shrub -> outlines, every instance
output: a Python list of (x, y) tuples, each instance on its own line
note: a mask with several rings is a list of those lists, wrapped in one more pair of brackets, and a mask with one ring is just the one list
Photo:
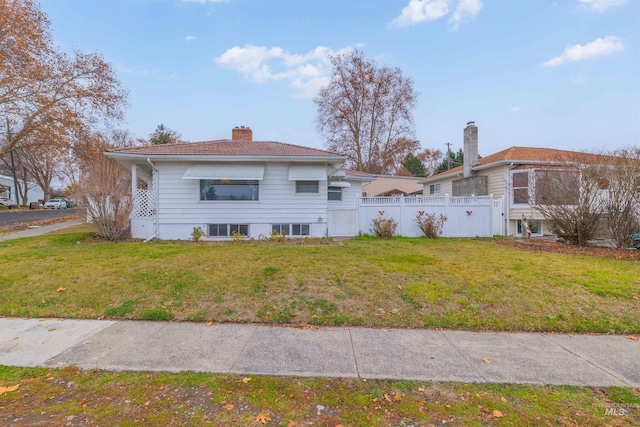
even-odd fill
[(283, 232), (279, 234), (277, 230), (272, 230), (269, 239), (274, 242), (280, 242), (285, 241), (286, 237), (286, 233)]
[(191, 233), (191, 237), (193, 241), (198, 242), (204, 235), (205, 234), (203, 229), (202, 228), (198, 226), (199, 227), (194, 227)]
[(233, 243), (234, 242), (238, 242), (243, 241), (246, 236), (243, 234), (236, 231), (233, 231), (231, 235)]
[(427, 238), (437, 238), (442, 232), (444, 224), (448, 218), (441, 213), (438, 217), (434, 214), (427, 213), (423, 211), (419, 211), (415, 219), (419, 227), (423, 233)]
[(395, 235), (398, 224), (396, 221), (391, 218), (384, 218), (384, 211), (378, 211), (378, 216), (372, 220), (371, 232), (372, 231), (376, 237), (380, 237), (387, 238), (392, 237)]

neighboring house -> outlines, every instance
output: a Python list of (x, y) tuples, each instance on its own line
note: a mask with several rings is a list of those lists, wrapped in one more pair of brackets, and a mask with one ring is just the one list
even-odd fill
[(266, 238), (274, 231), (295, 237), (352, 236), (358, 233), (357, 199), (361, 194), (361, 185), (374, 179), (370, 175), (342, 170), (346, 157), (329, 151), (270, 141), (253, 141), (252, 129), (243, 126), (234, 128), (230, 140), (145, 146), (113, 150), (104, 153), (131, 171), (134, 208), (131, 217), (131, 232), (133, 238), (189, 239), (194, 228), (201, 227), (205, 233), (205, 239), (229, 239), (235, 232), (251, 238)]
[[(16, 194), (13, 176), (0, 175), (0, 197), (5, 197), (10, 199), (16, 204)], [(44, 193), (40, 187), (36, 184), (31, 182), (26, 182), (27, 188), (27, 196), (28, 200), (26, 201), (20, 200), (21, 204), (26, 205), (32, 202), (37, 202), (44, 198)], [(22, 180), (18, 180), (18, 184), (22, 189), (26, 183)]]
[(469, 122), (464, 130), (464, 165), (438, 174), (421, 181), (424, 186), (424, 195), (482, 196), (489, 195), (502, 200), (502, 213), (504, 224), (503, 230), (505, 235), (523, 236), (522, 219), (526, 218), (533, 236), (551, 233), (545, 226), (543, 216), (532, 207), (536, 199), (535, 179), (551, 171), (558, 171), (580, 158), (586, 162), (594, 162), (598, 160), (598, 155), (556, 149), (525, 147), (512, 147), (485, 157), (478, 157), (478, 129), (473, 122)]
[(423, 187), (421, 183), (425, 178), (410, 176), (375, 175), (373, 175), (376, 179), (375, 181), (362, 185), (363, 196), (368, 197), (388, 196), (397, 195), (422, 195)]

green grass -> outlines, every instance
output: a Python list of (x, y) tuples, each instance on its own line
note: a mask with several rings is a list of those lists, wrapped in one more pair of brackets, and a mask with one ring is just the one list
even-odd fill
[[(267, 413), (272, 420), (267, 425), (286, 426), (292, 421), (297, 425), (338, 426), (375, 426), (440, 425), (444, 424), (460, 426), (595, 425), (633, 426), (640, 424), (640, 391), (620, 387), (597, 388), (554, 386), (443, 383), (404, 381), (370, 381), (354, 379), (251, 377), (246, 382), (239, 376), (196, 373), (114, 373), (99, 371), (81, 371), (72, 367), (59, 370), (8, 367), (0, 365), (0, 387), (20, 386), (17, 390), (0, 395), (0, 425), (111, 425), (118, 426), (151, 425), (238, 426), (257, 425), (256, 418), (261, 413)], [(617, 404), (628, 409), (624, 415), (607, 415), (606, 408)]]
[(338, 244), (327, 241), (198, 243), (192, 242), (106, 242), (93, 239), (90, 233), (79, 232), (0, 242), (0, 315), (26, 317), (110, 318), (277, 323), (291, 322), (321, 325), (439, 328), (472, 330), (640, 333), (640, 262), (582, 255), (532, 252), (504, 246), (490, 240), (455, 239), (359, 238)]

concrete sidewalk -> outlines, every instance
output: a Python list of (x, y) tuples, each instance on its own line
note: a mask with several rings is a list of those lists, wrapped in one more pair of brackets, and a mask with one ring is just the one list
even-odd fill
[(30, 367), (36, 366), (57, 367), (75, 365), (81, 368), (121, 371), (190, 371), (266, 375), (344, 377), (356, 377), (369, 379), (420, 380), (472, 382), (640, 387), (640, 342), (620, 336), (571, 335), (531, 333), (477, 333), (454, 331), (411, 330), (327, 327), (316, 329), (308, 329), (231, 324), (216, 324), (126, 321), (18, 319), (0, 318), (0, 364)]
[(73, 226), (78, 225), (86, 224), (86, 219), (79, 219), (75, 220), (59, 223), (45, 226), (36, 226), (33, 228), (29, 228), (25, 230), (9, 233), (4, 235), (0, 235), (0, 242), (18, 239), (22, 238), (38, 236), (46, 234), (51, 232), (56, 231)]

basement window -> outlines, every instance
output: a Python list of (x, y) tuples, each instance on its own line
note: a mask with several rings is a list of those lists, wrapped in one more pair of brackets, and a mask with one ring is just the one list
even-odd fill
[(234, 232), (247, 236), (248, 234), (248, 224), (208, 224), (209, 230), (208, 236), (213, 237), (231, 237)]

